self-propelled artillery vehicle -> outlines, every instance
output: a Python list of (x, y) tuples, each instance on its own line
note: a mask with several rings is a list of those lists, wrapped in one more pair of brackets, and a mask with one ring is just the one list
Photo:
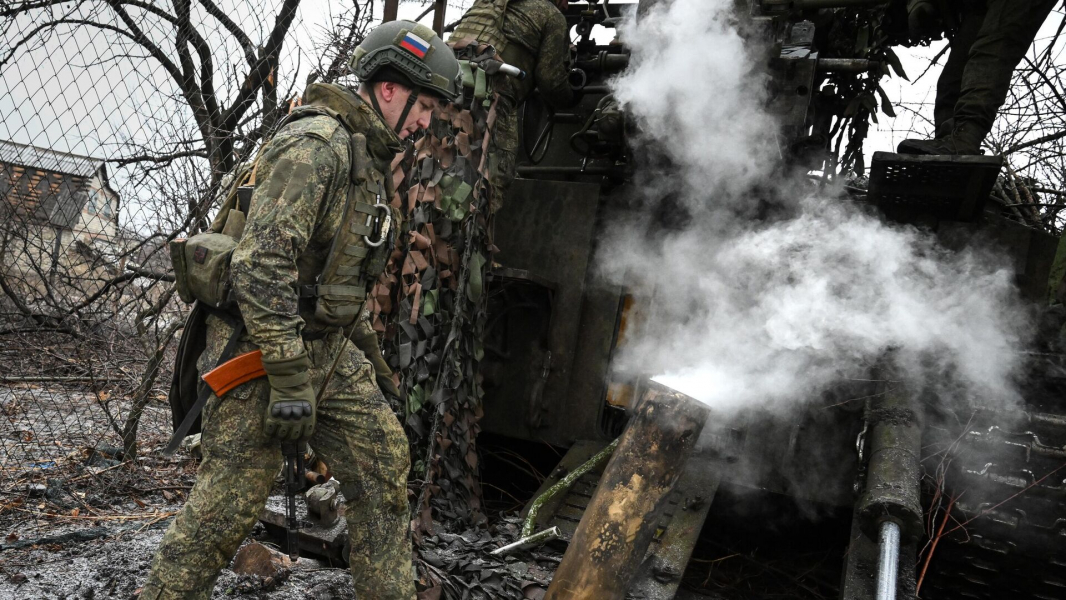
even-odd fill
[[(771, 596), (773, 585), (793, 590), (787, 597), (861, 599), (914, 598), (919, 581), (921, 598), (1061, 598), (1066, 596), (1066, 469), (1066, 416), (1063, 357), (1054, 341), (1033, 349), (1023, 385), (1026, 405), (1014, 415), (977, 407), (961, 416), (933, 400), (873, 382), (844, 383), (785, 416), (754, 410), (724, 419), (665, 401), (677, 396), (648, 380), (612, 371), (612, 360), (653, 305), (624, 287), (605, 285), (595, 272), (603, 224), (624, 216), (640, 172), (649, 165), (646, 150), (631, 146), (635, 126), (611, 95), (610, 78), (629, 67), (630, 52), (613, 31), (624, 19), (639, 18), (657, 2), (573, 2), (566, 13), (575, 42), (571, 82), (582, 98), (576, 107), (552, 112), (535, 94), (521, 108), (521, 148), (516, 180), (495, 220), (496, 243), (483, 368), (485, 397), (480, 444), (515, 454), (549, 474), (544, 481), (525, 480), (511, 463), (486, 457), (481, 466), (482, 479), (525, 498), (530, 533), (552, 529), (571, 547), (558, 573), (584, 572), (583, 580), (553, 583), (552, 598), (679, 597), (755, 598)], [(839, 122), (867, 109), (868, 82), (890, 69), (895, 58), (882, 47), (898, 38), (898, 6), (874, 0), (737, 0), (735, 17), (748, 41), (763, 58), (768, 84), (767, 107), (779, 120), (781, 156), (788, 167), (823, 174), (840, 166)], [(874, 153), (868, 176), (846, 186), (853, 199), (881, 212), (885, 220), (928, 227), (949, 247), (978, 234), (1011, 257), (1022, 294), (1033, 303), (1045, 302), (1057, 238), (987, 199), (1001, 171), (1001, 157), (914, 156)], [(634, 475), (663, 477), (662, 489), (630, 491), (644, 502), (625, 544), (601, 555), (583, 554), (607, 528), (595, 512)], [(306, 533), (321, 549), (343, 546), (343, 520)], [(669, 230), (674, 208), (665, 197), (659, 227)], [(643, 457), (631, 455), (635, 441), (655, 439)], [(719, 579), (725, 572), (745, 583), (730, 589)], [(881, 36), (876, 44), (853, 43), (873, 31)], [(264, 518), (282, 528), (282, 513), (275, 510)], [(605, 460), (621, 434), (616, 460)], [(698, 443), (675, 439), (697, 432)], [(658, 452), (679, 463), (666, 466)]]

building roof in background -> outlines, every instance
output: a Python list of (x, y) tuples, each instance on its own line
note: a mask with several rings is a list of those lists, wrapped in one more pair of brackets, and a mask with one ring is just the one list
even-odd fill
[(104, 165), (103, 161), (95, 158), (22, 144), (0, 139), (0, 162), (12, 164), (83, 177), (92, 177)]
[(30, 215), (61, 227), (72, 228), (79, 222), (81, 213), (90, 195), (88, 188), (90, 180), (99, 175), (102, 186), (113, 194), (108, 185), (105, 162), (94, 158), (27, 145), (0, 139), (0, 197), (19, 214)]

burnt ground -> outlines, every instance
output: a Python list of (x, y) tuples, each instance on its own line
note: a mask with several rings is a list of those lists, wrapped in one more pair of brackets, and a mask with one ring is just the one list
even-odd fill
[[(163, 534), (162, 527), (144, 531), (129, 531), (111, 538), (78, 543), (39, 547), (20, 551), (4, 551), (1, 563), (0, 599), (46, 598), (52, 599), (132, 598), (147, 576), (152, 556)], [(275, 585), (266, 585), (255, 577), (242, 577), (227, 569), (222, 572), (215, 589), (213, 598), (302, 599), (327, 600), (333, 598), (352, 597), (351, 577), (345, 568), (334, 568), (310, 558), (301, 558), (294, 566), (286, 579)]]
[[(167, 525), (182, 505), (195, 479), (196, 461), (180, 452), (173, 459), (160, 456), (170, 428), (169, 415), (161, 401), (150, 406), (141, 424), (140, 457), (124, 461), (112, 423), (127, 410), (116, 397), (103, 402), (100, 396), (75, 390), (24, 388), (0, 388), (2, 414), (0, 439), (0, 599), (47, 599), (133, 598), (147, 577), (150, 561)], [(517, 513), (562, 456), (562, 450), (534, 444), (518, 445), (485, 435), (479, 440), (488, 526), (473, 530), (457, 523), (436, 525), (434, 532), (423, 539), (417, 570), (421, 584), (419, 600), (542, 598), (564, 548), (560, 543), (498, 559), (488, 552), (515, 539), (520, 525)], [(682, 581), (681, 599), (746, 600), (756, 598), (835, 598), (833, 574), (845, 548), (827, 545), (824, 526), (743, 495), (715, 510)], [(213, 598), (298, 599), (352, 598), (353, 592), (348, 569), (304, 557), (279, 581), (268, 582), (222, 570)], [(278, 544), (260, 525), (248, 541)], [(768, 526), (773, 533), (752, 537), (752, 529)], [(753, 513), (751, 505), (768, 507)]]
[[(146, 579), (151, 559), (167, 525), (183, 504), (194, 482), (197, 462), (180, 451), (172, 458), (160, 455), (170, 433), (169, 412), (162, 397), (148, 406), (140, 425), (139, 456), (126, 460), (116, 431), (130, 408), (122, 399), (82, 389), (32, 385), (0, 387), (0, 598), (133, 598)], [(419, 599), (462, 598), (520, 598), (535, 597), (545, 589), (561, 554), (547, 549), (515, 558), (496, 559), (487, 552), (513, 540), (519, 527), (513, 510), (522, 505), (515, 497), (496, 504), (488, 527), (476, 530), (439, 525), (423, 541), (418, 573), (425, 589)], [(279, 581), (265, 582), (224, 569), (213, 594), (217, 598), (350, 598), (353, 594), (348, 569), (304, 557)], [(264, 528), (258, 526), (250, 539), (276, 544)], [(531, 490), (539, 483), (534, 477)]]

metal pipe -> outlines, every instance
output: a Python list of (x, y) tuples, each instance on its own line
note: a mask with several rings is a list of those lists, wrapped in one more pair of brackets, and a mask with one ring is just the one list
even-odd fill
[(818, 60), (816, 66), (817, 70), (821, 72), (832, 72), (861, 73), (874, 70), (880, 68), (881, 63), (878, 61), (873, 61), (865, 59), (845, 58), (824, 58)]
[(886, 382), (884, 392), (876, 401), (871, 401), (867, 413), (869, 432), (867, 438), (868, 462), (865, 489), (857, 505), (863, 530), (871, 540), (876, 539), (883, 519), (888, 515), (900, 526), (903, 537), (909, 541), (917, 539), (922, 533), (923, 515), (920, 490), (921, 468), (919, 459), (921, 448), (921, 431), (916, 394), (900, 382)]
[(879, 558), (877, 592), (876, 596), (877, 600), (896, 600), (896, 584), (898, 576), (898, 568), (900, 544), (900, 526), (893, 521), (887, 520), (881, 524), (879, 532)]

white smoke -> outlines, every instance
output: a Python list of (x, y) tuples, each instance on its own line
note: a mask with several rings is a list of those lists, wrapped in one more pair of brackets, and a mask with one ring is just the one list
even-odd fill
[[(904, 377), (996, 403), (1009, 404), (1017, 395), (1012, 381), (1028, 329), (1008, 267), (990, 251), (948, 252), (928, 234), (909, 227), (891, 226), (832, 195), (797, 197), (805, 187), (773, 180), (780, 171), (773, 118), (762, 109), (764, 80), (729, 17), (733, 0), (675, 0), (656, 5), (648, 14), (622, 31), (633, 52), (632, 68), (612, 83), (616, 95), (655, 145), (663, 148), (676, 168), (672, 188), (693, 218), (679, 231), (649, 236), (643, 218), (613, 227), (601, 256), (600, 273), (652, 300), (653, 309), (637, 335), (628, 336), (615, 368), (628, 372), (662, 375), (656, 379), (723, 410), (755, 405), (772, 406), (811, 397), (841, 378), (862, 374), (890, 351)], [(753, 186), (775, 188), (777, 195), (793, 195), (788, 219), (754, 221), (743, 216)], [(657, 194), (663, 183), (649, 183), (649, 195)]]

